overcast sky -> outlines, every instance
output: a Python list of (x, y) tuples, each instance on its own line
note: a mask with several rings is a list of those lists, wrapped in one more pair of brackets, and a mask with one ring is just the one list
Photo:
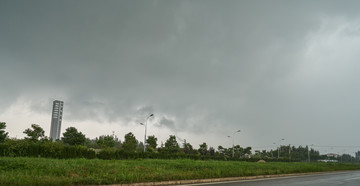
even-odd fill
[(64, 101), (64, 118), (61, 132), (72, 125), (90, 138), (115, 133), (121, 140), (127, 132), (133, 132), (139, 141), (143, 141), (144, 127), (140, 125), (151, 112), (156, 116), (148, 121), (148, 134), (157, 136), (161, 144), (172, 134), (185, 139), (197, 149), (203, 141), (216, 148), (220, 145), (230, 147), (233, 139), (226, 137), (241, 129), (234, 136), (234, 143), (259, 149), (277, 148), (275, 144), (308, 145), (312, 144), (323, 153), (352, 153), (359, 150), (360, 112), (360, 2), (347, 0), (301, 1), (258, 1), (254, 0), (242, 1), (214, 1), (210, 0), (182, 1), (131, 0), (127, 1), (57, 0), (0, 0), (0, 121), (6, 122), (10, 137), (24, 138), (23, 131), (33, 123), (39, 124), (49, 136), (52, 104), (55, 99)]

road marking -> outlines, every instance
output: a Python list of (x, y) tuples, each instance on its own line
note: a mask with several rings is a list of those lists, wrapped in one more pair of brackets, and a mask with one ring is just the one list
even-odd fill
[(346, 181), (358, 179), (360, 179), (360, 177), (354, 177), (356, 178), (351, 178), (344, 180)]

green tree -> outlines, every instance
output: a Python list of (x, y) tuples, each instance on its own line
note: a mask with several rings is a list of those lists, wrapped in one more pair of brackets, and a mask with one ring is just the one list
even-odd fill
[(109, 135), (102, 135), (104, 136), (100, 136), (96, 141), (96, 143), (99, 147), (103, 148), (110, 147), (114, 147), (115, 145), (115, 140), (113, 136)]
[(8, 133), (6, 131), (5, 133), (6, 123), (4, 122), (0, 122), (0, 142), (4, 142), (8, 137)]
[(215, 149), (212, 147), (210, 147), (208, 153), (209, 151), (210, 156), (214, 156), (215, 154)]
[(220, 145), (218, 147), (218, 151), (220, 155), (225, 155), (226, 149), (227, 148), (225, 148)]
[(355, 157), (353, 157), (349, 154), (342, 154), (342, 155), (338, 157), (338, 161), (342, 162), (346, 162), (350, 163), (353, 162), (354, 158)]
[(152, 152), (156, 151), (157, 145), (157, 139), (154, 135), (152, 136), (148, 136), (148, 140), (147, 138), (146, 142), (147, 146), (146, 144), (146, 150), (148, 151), (152, 151)]
[(180, 148), (178, 143), (177, 142), (176, 137), (174, 135), (170, 135), (169, 139), (167, 139), (167, 141), (165, 143), (165, 148), (167, 151), (167, 152), (171, 153), (175, 153), (179, 152)]
[(114, 145), (115, 148), (121, 148), (122, 144), (118, 137), (117, 136), (113, 134), (112, 136), (113, 136), (115, 144)]
[(234, 151), (234, 157), (238, 157), (239, 158), (244, 155), (244, 150), (241, 146), (240, 148), (240, 145), (235, 145), (232, 150)]
[(42, 140), (45, 136), (45, 133), (43, 129), (38, 125), (36, 124), (32, 124), (31, 127), (22, 132), (28, 136), (24, 138), (32, 141), (38, 141), (40, 137)]
[(246, 147), (243, 151), (244, 154), (246, 154), (250, 155), (251, 153), (251, 149), (253, 148), (249, 147)]
[(194, 154), (195, 152), (191, 144), (186, 142), (186, 140), (184, 140), (183, 146), (183, 150), (185, 154)]
[(62, 142), (66, 144), (73, 145), (84, 145), (86, 141), (86, 139), (85, 135), (80, 132), (74, 127), (70, 127), (65, 130), (67, 131), (63, 133)]
[(142, 141), (138, 141), (138, 143), (135, 151), (138, 152), (143, 152), (144, 150), (144, 145)]
[(198, 150), (201, 155), (207, 155), (207, 149), (208, 147), (206, 143), (204, 141), (203, 144), (198, 145), (201, 147), (198, 149)]
[(97, 138), (95, 139), (86, 138), (86, 142), (85, 143), (87, 148), (91, 148), (95, 149), (99, 147), (98, 146), (96, 142), (97, 142)]
[(126, 152), (131, 153), (135, 152), (135, 151), (137, 147), (137, 143), (138, 143), (134, 135), (130, 131), (129, 133), (125, 135), (125, 140), (123, 144), (122, 145), (123, 150)]

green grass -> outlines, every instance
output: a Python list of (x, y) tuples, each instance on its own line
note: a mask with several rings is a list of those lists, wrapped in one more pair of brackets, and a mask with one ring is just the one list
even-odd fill
[(146, 182), (189, 179), (195, 179), (225, 177), (250, 176), (258, 175), (277, 174), (344, 170), (349, 170), (360, 169), (360, 164), (322, 163), (255, 163), (251, 162), (217, 161), (185, 160), (153, 160), (149, 159), (143, 160), (103, 160), (95, 159), (91, 160), (85, 159), (69, 159), (65, 160), (57, 159), (33, 158), (20, 158), (0, 157), (0, 185), (62, 185), (85, 184), (104, 184), (125, 183)]

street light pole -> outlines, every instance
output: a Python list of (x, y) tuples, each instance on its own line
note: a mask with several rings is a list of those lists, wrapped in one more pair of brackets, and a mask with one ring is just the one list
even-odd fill
[(241, 130), (238, 130), (234, 132), (232, 136), (232, 149), (233, 153), (232, 151), (232, 157), (234, 157), (234, 137), (235, 133), (241, 132)]
[(146, 119), (145, 121), (145, 125), (142, 123), (139, 124), (146, 126), (145, 127), (145, 131), (144, 142), (143, 146), (144, 146), (143, 150), (145, 153), (146, 144), (146, 140), (147, 126), (147, 122), (149, 118), (154, 116), (154, 114), (150, 114)]
[[(307, 146), (308, 150), (308, 162), (310, 162), (310, 155), (309, 146)], [(313, 144), (309, 145), (312, 146), (313, 146)]]
[(279, 155), (280, 147), (278, 147), (278, 158), (279, 160)]
[(283, 138), (279, 140), (280, 142), (279, 143), (280, 147), (278, 147), (278, 160), (280, 156), (279, 157), (279, 153), (281, 146), (281, 141), (283, 141), (285, 139)]
[[(273, 142), (274, 145), (277, 145), (275, 144), (277, 143)], [(277, 148), (278, 148), (278, 147), (277, 146)], [(273, 155), (272, 156), (273, 158)]]

